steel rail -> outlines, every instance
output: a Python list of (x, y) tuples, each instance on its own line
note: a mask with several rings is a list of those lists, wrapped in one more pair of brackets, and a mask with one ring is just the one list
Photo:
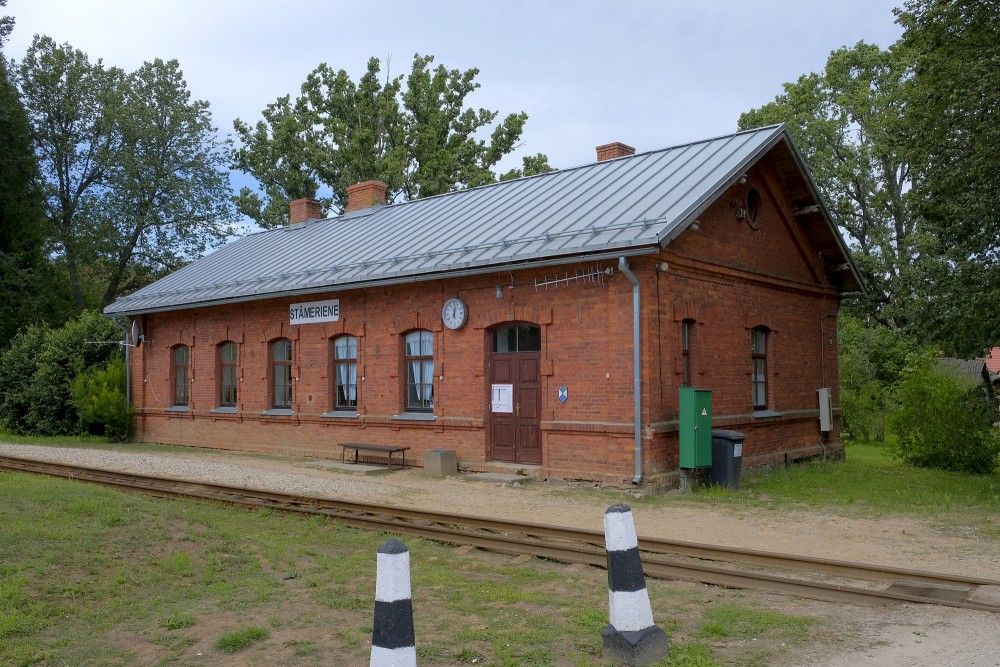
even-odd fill
[[(50, 475), (170, 498), (195, 498), (220, 501), (249, 508), (269, 508), (281, 511), (322, 515), (349, 526), (408, 535), (511, 555), (529, 555), (563, 562), (605, 567), (604, 536), (599, 531), (434, 512), (425, 510), (283, 494), (260, 490), (118, 472), (0, 455), (0, 469)], [(639, 538), (646, 576), (781, 593), (826, 601), (866, 604), (908, 601), (1000, 612), (1000, 606), (964, 598), (978, 585), (1000, 586), (997, 580), (904, 569), (651, 538)], [(911, 588), (881, 590), (791, 578), (770, 573), (737, 570), (697, 562), (706, 560), (753, 565), (771, 568), (807, 570), (867, 581), (906, 582)], [(934, 586), (951, 587), (952, 599), (934, 596)], [(913, 586), (931, 588), (927, 595), (913, 593)], [(664, 557), (670, 554), (695, 561), (686, 562)]]

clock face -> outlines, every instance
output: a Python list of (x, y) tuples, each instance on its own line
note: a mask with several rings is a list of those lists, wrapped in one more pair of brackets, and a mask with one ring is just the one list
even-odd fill
[(444, 305), (442, 312), (442, 318), (444, 325), (450, 329), (459, 329), (466, 323), (468, 315), (468, 310), (466, 304), (459, 299), (452, 298), (448, 300)]

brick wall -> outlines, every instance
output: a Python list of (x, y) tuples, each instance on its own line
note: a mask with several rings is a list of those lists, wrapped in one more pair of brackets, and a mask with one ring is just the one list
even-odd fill
[[(137, 406), (137, 437), (147, 441), (337, 458), (342, 442), (410, 445), (407, 459), (418, 463), (428, 449), (455, 448), (462, 468), (496, 469), (488, 457), (489, 423), (488, 353), (491, 327), (512, 321), (539, 324), (542, 334), (541, 422), (542, 466), (519, 466), (540, 477), (581, 478), (626, 485), (634, 472), (631, 283), (607, 260), (535, 270), (276, 299), (144, 316), (146, 343), (133, 357), (134, 400)], [(678, 472), (677, 422), (681, 320), (694, 319), (694, 386), (712, 390), (715, 426), (745, 431), (744, 465), (765, 464), (842, 449), (837, 431), (820, 442), (816, 388), (837, 385), (836, 326), (837, 294), (823, 274), (819, 259), (791, 214), (776, 174), (766, 161), (752, 171), (747, 186), (736, 185), (699, 216), (698, 230), (687, 230), (658, 255), (629, 259), (641, 286), (644, 468), (648, 484), (669, 484)], [(435, 421), (401, 420), (405, 371), (401, 358), (404, 333), (419, 328), (434, 332)], [(351, 418), (323, 416), (332, 409), (331, 339), (346, 332), (358, 339), (358, 412)], [(262, 415), (271, 405), (269, 343), (280, 336), (292, 340), (293, 415)], [(751, 407), (749, 331), (757, 325), (770, 328), (768, 407), (782, 416), (755, 418)], [(218, 404), (217, 345), (230, 339), (238, 344), (239, 394), (236, 414), (212, 413)], [(191, 398), (187, 412), (171, 412), (170, 350), (179, 343), (191, 347)], [(291, 326), (288, 320), (289, 303), (339, 298), (340, 322)], [(735, 217), (733, 202), (743, 202), (748, 185), (762, 194), (761, 226), (756, 230)], [(463, 298), (470, 311), (469, 322), (457, 332), (442, 327), (441, 307), (451, 297)], [(599, 280), (566, 281), (536, 288), (536, 282), (613, 268)], [(569, 400), (559, 403), (558, 386), (569, 387)]]

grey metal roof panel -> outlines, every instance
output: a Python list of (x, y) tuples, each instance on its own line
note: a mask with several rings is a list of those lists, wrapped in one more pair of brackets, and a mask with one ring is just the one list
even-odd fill
[(780, 124), (676, 147), (372, 209), (248, 235), (129, 295), (118, 299), (104, 311), (109, 314), (128, 314), (279, 296), (286, 293), (343, 289), (354, 284), (429, 278), (452, 271), (496, 268), (527, 262), (562, 261), (568, 254), (592, 254), (666, 244), (757, 158), (788, 134)]

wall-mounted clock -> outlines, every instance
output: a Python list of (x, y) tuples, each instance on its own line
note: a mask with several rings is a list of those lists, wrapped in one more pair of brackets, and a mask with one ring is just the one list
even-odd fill
[(451, 298), (445, 303), (442, 310), (442, 319), (444, 324), (447, 328), (455, 330), (460, 328), (466, 324), (468, 317), (468, 309), (465, 303), (461, 300), (456, 298)]

